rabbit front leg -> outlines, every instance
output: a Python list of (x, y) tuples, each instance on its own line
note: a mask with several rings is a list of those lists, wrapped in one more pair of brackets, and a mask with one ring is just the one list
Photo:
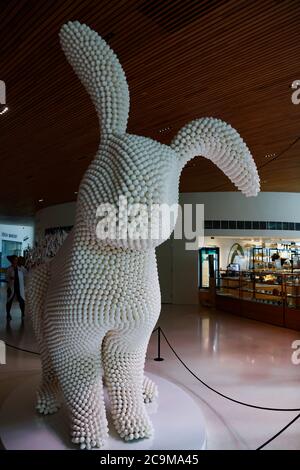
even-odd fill
[(85, 338), (82, 338), (81, 330), (73, 331), (70, 328), (69, 332), (73, 341), (66, 342), (61, 350), (55, 352), (55, 367), (63, 393), (71, 414), (71, 428), (72, 442), (79, 444), (81, 449), (90, 449), (96, 447), (103, 448), (106, 442), (108, 435), (108, 428), (105, 409), (102, 378), (101, 355), (101, 344), (104, 333), (100, 339), (97, 335), (97, 341), (92, 341), (88, 344)]
[(127, 332), (110, 332), (106, 337), (103, 344), (103, 363), (110, 401), (113, 421), (118, 434), (125, 440), (130, 440), (150, 437), (153, 432), (152, 425), (146, 411), (143, 393), (144, 368), (145, 356), (149, 338), (142, 340), (137, 338), (145, 337), (145, 333), (141, 328), (141, 332), (133, 339), (131, 334)]

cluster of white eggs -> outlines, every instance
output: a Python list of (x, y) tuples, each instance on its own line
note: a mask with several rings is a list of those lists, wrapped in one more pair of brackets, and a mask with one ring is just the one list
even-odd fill
[(57, 412), (61, 405), (60, 401), (58, 399), (59, 389), (58, 385), (56, 381), (52, 381), (48, 382), (44, 379), (41, 385), (41, 387), (37, 392), (37, 401), (36, 408), (38, 412), (45, 415), (50, 414)]
[[(119, 136), (113, 134), (100, 148), (99, 153), (88, 169), (81, 183), (78, 197), (78, 201), (84, 208), (83, 216), (87, 224), (97, 235), (98, 241), (105, 246), (141, 251), (158, 246), (163, 241), (171, 234), (174, 227), (170, 227), (169, 233), (163, 234), (162, 229), (162, 217), (158, 209), (162, 203), (168, 204), (177, 203), (178, 197), (179, 171), (176, 154), (170, 147), (141, 136), (124, 134)], [(106, 224), (114, 230), (105, 231)], [(100, 217), (107, 213), (105, 219)], [(95, 217), (96, 211), (99, 219)], [(111, 212), (108, 207), (112, 207)]]
[(126, 78), (120, 62), (112, 50), (104, 40), (94, 31), (84, 24), (75, 21), (66, 23), (60, 30), (60, 39), (62, 48), (67, 58), (81, 81), (86, 88), (91, 97), (99, 116), (102, 138), (107, 134), (111, 134), (112, 132), (121, 133), (126, 130), (129, 110), (129, 93)]
[[(128, 252), (108, 246), (105, 250), (94, 240), (90, 240), (90, 232), (85, 225), (78, 223), (53, 261), (33, 269), (28, 293), (30, 309), (33, 313), (34, 327), (42, 354), (43, 380), (37, 394), (37, 410), (44, 414), (54, 413), (59, 407), (57, 378), (71, 413), (71, 430), (72, 442), (79, 445), (82, 450), (105, 446), (108, 432), (103, 393), (102, 379), (103, 371), (111, 405), (111, 414), (116, 429), (120, 436), (126, 440), (151, 437), (152, 427), (143, 403), (151, 402), (158, 393), (155, 384), (143, 375), (145, 355), (150, 334), (158, 317), (160, 308), (159, 291), (154, 253)], [(47, 294), (46, 313), (43, 302)], [(119, 333), (115, 337), (110, 334), (112, 330)], [(48, 272), (52, 278), (49, 286)], [(68, 247), (72, 249), (67, 257)]]
[(144, 402), (147, 403), (151, 403), (154, 399), (158, 397), (158, 390), (156, 385), (149, 377), (145, 376), (144, 375), (143, 390)]
[[(153, 429), (145, 408), (144, 403), (141, 397), (146, 398), (143, 394), (143, 373), (146, 343), (139, 348), (128, 348), (125, 341), (124, 344), (121, 337), (114, 341), (113, 335), (107, 337), (104, 341), (102, 360), (105, 372), (105, 377), (110, 398), (112, 416), (115, 428), (121, 437), (126, 440), (130, 440), (151, 437)], [(149, 389), (154, 387), (149, 383), (150, 379), (147, 379), (147, 385)]]
[[(110, 400), (113, 422), (120, 436), (126, 440), (149, 437), (153, 431), (144, 404), (153, 400), (157, 394), (156, 385), (149, 379), (144, 377), (144, 362), (149, 338), (160, 313), (160, 294), (154, 248), (166, 238), (144, 237), (144, 223), (136, 224), (131, 233), (114, 238), (109, 234), (101, 239), (97, 238), (97, 212), (100, 204), (112, 204), (119, 209), (119, 228), (122, 232), (122, 211), (118, 205), (120, 196), (124, 197), (129, 205), (138, 203), (146, 206), (177, 203), (180, 173), (187, 160), (199, 154), (211, 159), (247, 195), (255, 195), (260, 187), (255, 165), (248, 149), (236, 131), (221, 121), (214, 119), (202, 119), (192, 122), (181, 130), (170, 146), (163, 145), (153, 140), (126, 133), (129, 105), (129, 96), (126, 78), (117, 58), (106, 42), (87, 26), (74, 21), (63, 26), (60, 35), (61, 43), (68, 59), (89, 93), (99, 114), (101, 137), (99, 151), (82, 179), (78, 196), (75, 226), (56, 256), (52, 261), (33, 270), (29, 291), (29, 303), (33, 318), (33, 323), (41, 351), (43, 378), (38, 394), (37, 410), (45, 414), (55, 412), (59, 407), (58, 382), (71, 412), (72, 441), (82, 448), (104, 447), (108, 432), (103, 393), (103, 371)], [(154, 229), (160, 222), (155, 216), (149, 223)], [(139, 216), (131, 213), (133, 219)]]
[(218, 166), (243, 194), (247, 196), (256, 196), (260, 189), (260, 181), (256, 166), (252, 156), (247, 146), (237, 131), (228, 124), (221, 120), (213, 118), (203, 118), (192, 121), (181, 129), (171, 144), (171, 147), (179, 153), (183, 166), (192, 158), (196, 155), (201, 155), (209, 159)]
[[(31, 316), (33, 326), (41, 355), (43, 368), (43, 374), (41, 383), (37, 393), (37, 403), (36, 408), (39, 413), (44, 414), (51, 414), (56, 412), (60, 408), (59, 391), (59, 386), (57, 378), (55, 374), (45, 341), (44, 332), (44, 325), (41, 318), (43, 313), (46, 291), (49, 279), (49, 265), (45, 262), (29, 273), (34, 275), (27, 284), (26, 293), (27, 302), (26, 307), (32, 315)], [(42, 245), (44, 249), (46, 240)], [(46, 241), (49, 241), (49, 237), (47, 237)]]
[[(58, 347), (57, 340), (50, 341), (50, 349), (52, 352), (55, 345), (57, 353), (52, 353), (53, 362), (58, 373), (60, 385), (71, 412), (71, 439), (74, 444), (79, 444), (81, 449), (104, 448), (108, 434), (108, 426), (104, 404), (104, 398), (101, 373), (100, 352), (95, 353), (94, 336), (90, 330), (84, 335), (84, 348), (79, 346), (76, 351), (76, 339), (73, 340), (73, 351), (69, 350), (65, 353)], [(76, 328), (72, 332), (74, 336)], [(65, 329), (65, 336), (67, 336)]]

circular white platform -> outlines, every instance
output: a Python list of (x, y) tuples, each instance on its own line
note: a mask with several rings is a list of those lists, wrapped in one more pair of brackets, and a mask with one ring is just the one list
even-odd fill
[[(107, 396), (106, 403), (110, 434), (106, 448), (108, 450), (163, 450), (167, 449), (178, 450), (200, 450), (205, 449), (205, 431), (203, 417), (200, 409), (196, 402), (184, 391), (174, 384), (156, 375), (147, 374), (159, 387), (159, 397), (156, 402), (146, 406), (154, 426), (155, 432), (153, 438), (130, 442), (124, 442), (116, 433), (112, 425)], [(36, 376), (14, 390), (3, 404), (0, 413), (0, 437), (5, 448), (11, 450), (58, 450), (79, 448), (70, 442), (69, 435), (68, 415), (65, 406), (61, 408), (57, 414), (43, 417), (35, 413), (35, 392), (40, 378)]]

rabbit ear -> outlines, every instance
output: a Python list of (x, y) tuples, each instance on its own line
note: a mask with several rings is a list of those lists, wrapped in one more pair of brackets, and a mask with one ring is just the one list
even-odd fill
[(60, 40), (62, 48), (69, 62), (88, 92), (95, 106), (99, 118), (102, 137), (106, 134), (115, 133), (125, 133), (127, 125), (129, 109), (129, 94), (128, 87), (125, 75), (116, 55), (104, 40), (94, 31), (87, 26), (76, 21), (63, 25), (60, 31)]
[(183, 168), (188, 160), (198, 155), (204, 156), (216, 164), (235, 185), (240, 190), (247, 196), (256, 196), (260, 190), (260, 181), (255, 162), (247, 146), (237, 131), (228, 124), (218, 119), (210, 118), (201, 118), (193, 121), (181, 129), (171, 143), (171, 147), (177, 152), (180, 166)]

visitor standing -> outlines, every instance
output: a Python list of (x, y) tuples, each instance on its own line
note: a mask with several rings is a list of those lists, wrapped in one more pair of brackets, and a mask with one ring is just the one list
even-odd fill
[(27, 272), (24, 266), (18, 266), (18, 257), (15, 255), (7, 257), (11, 264), (6, 273), (7, 287), (7, 298), (6, 309), (7, 321), (10, 321), (12, 317), (10, 314), (11, 308), (14, 298), (18, 300), (23, 320), (25, 313), (25, 296), (24, 279)]

